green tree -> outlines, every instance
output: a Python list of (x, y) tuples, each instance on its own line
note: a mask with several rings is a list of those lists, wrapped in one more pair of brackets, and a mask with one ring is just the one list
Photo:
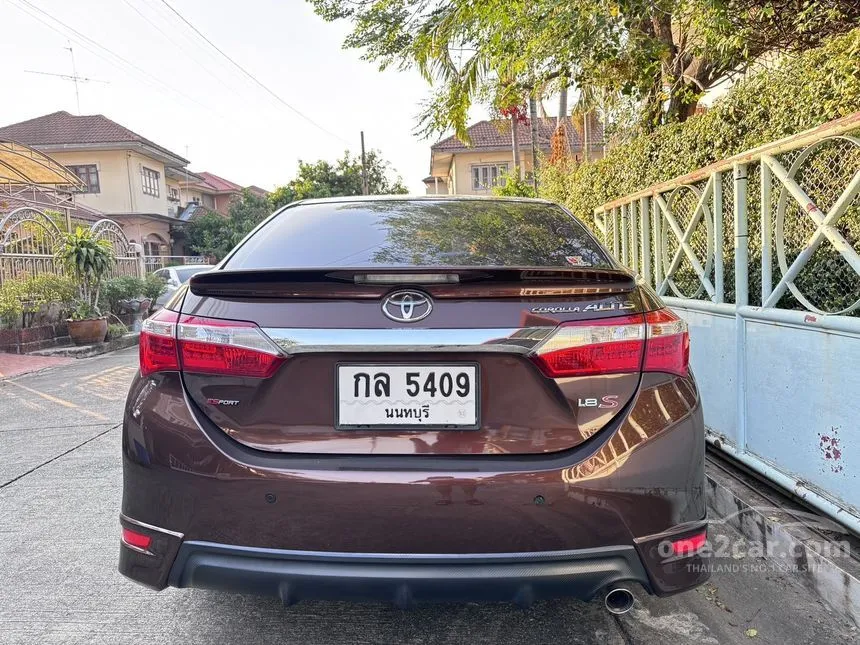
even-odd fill
[(435, 88), (420, 117), (421, 131), (429, 136), (451, 128), (465, 141), (469, 107), (476, 101), (488, 102), (498, 109), (521, 104), (525, 96), (554, 91), (571, 84), (599, 92), (637, 110), (640, 123), (646, 126), (691, 117), (701, 93), (727, 74), (739, 72), (766, 53), (806, 50), (829, 36), (851, 30), (860, 18), (860, 3), (852, 0), (483, 0), (308, 0), (325, 20), (347, 19), (354, 24), (344, 46), (362, 49), (365, 57), (381, 67), (416, 68)]
[[(347, 151), (344, 156), (333, 164), (322, 159), (314, 163), (299, 161), (298, 175), (286, 185), (278, 187), (270, 196), (271, 205), (276, 208), (295, 200), (339, 196), (353, 196), (362, 194), (361, 156), (353, 156)], [(383, 159), (379, 151), (373, 150), (366, 153), (367, 178), (370, 195), (391, 194), (406, 194), (408, 191), (399, 176), (393, 180), (389, 179), (390, 164)]]
[(186, 228), (186, 238), (189, 246), (196, 253), (221, 261), (249, 232), (269, 215), (272, 209), (269, 200), (258, 196), (245, 189), (240, 198), (232, 203), (227, 217), (215, 212), (210, 212), (192, 220)]

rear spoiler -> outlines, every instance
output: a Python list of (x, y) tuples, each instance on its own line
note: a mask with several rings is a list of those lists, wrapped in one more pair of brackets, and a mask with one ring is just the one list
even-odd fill
[[(198, 296), (249, 298), (321, 297), (375, 298), (397, 286), (421, 287), (436, 297), (495, 297), (537, 295), (571, 295), (628, 293), (636, 287), (635, 277), (623, 270), (611, 269), (552, 267), (373, 267), (346, 268), (241, 270), (214, 270), (192, 276), (189, 285), (191, 293)], [(376, 277), (390, 276), (390, 282), (367, 281), (368, 275)], [(451, 280), (422, 281), (422, 276), (437, 278), (441, 275)], [(559, 293), (545, 293), (548, 289)]]

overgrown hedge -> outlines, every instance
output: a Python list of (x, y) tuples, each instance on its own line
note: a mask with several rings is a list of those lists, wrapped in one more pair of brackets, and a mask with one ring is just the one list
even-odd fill
[(687, 173), (721, 159), (860, 110), (860, 28), (798, 56), (786, 56), (776, 69), (759, 72), (739, 82), (709, 110), (684, 122), (662, 127), (650, 135), (639, 137), (610, 151), (603, 160), (571, 167), (543, 165), (540, 175), (541, 196), (564, 203), (579, 217), (590, 224), (594, 209), (602, 204), (651, 185)]

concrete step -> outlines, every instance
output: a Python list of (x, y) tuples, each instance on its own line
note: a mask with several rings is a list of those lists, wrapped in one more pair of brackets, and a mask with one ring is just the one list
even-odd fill
[[(834, 613), (860, 626), (860, 540), (833, 520), (802, 504), (757, 478), (720, 454), (710, 450), (706, 467), (710, 524), (719, 523), (728, 525), (741, 533), (748, 542), (742, 549), (756, 550), (782, 570), (793, 574)], [(728, 545), (712, 544), (712, 548), (734, 548)], [(741, 561), (745, 555), (730, 553)]]
[(29, 354), (33, 355), (51, 357), (60, 357), (83, 358), (89, 357), (133, 346), (139, 343), (139, 332), (132, 332), (105, 342), (78, 346), (72, 345), (39, 350)]

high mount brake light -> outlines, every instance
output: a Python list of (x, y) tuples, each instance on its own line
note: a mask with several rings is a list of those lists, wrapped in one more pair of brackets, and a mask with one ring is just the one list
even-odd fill
[(553, 378), (585, 376), (644, 371), (684, 375), (688, 374), (689, 342), (686, 323), (668, 309), (662, 309), (648, 313), (562, 324), (534, 352), (532, 359), (546, 376)]
[(261, 378), (268, 378), (276, 371), (284, 359), (276, 345), (253, 323), (182, 315), (162, 310), (144, 322), (140, 342), (140, 369), (143, 376), (160, 371), (183, 371), (189, 373), (212, 374)]

